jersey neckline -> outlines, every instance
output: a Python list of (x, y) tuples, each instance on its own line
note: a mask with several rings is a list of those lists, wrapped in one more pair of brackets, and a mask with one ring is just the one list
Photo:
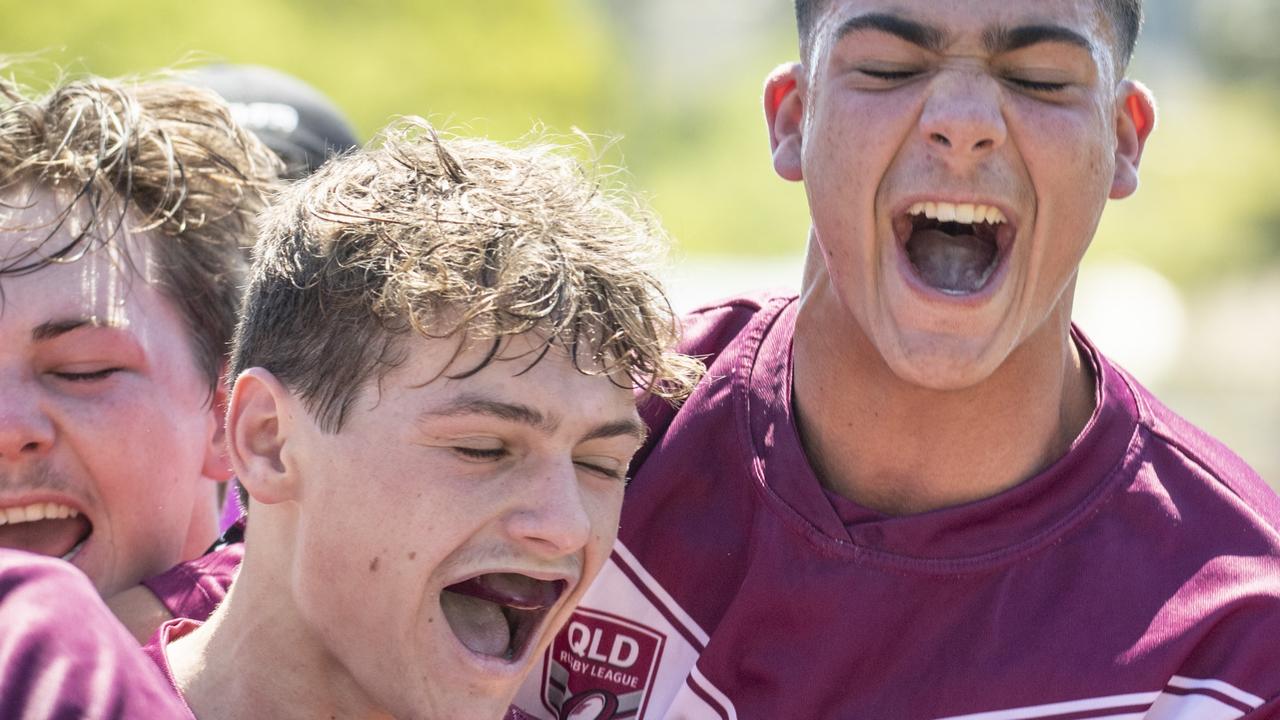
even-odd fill
[(794, 296), (769, 299), (744, 331), (748, 345), (733, 373), (735, 411), (752, 447), (752, 479), (771, 510), (823, 552), (867, 562), (885, 563), (902, 570), (950, 573), (973, 572), (1013, 561), (1052, 543), (1083, 522), (1130, 473), (1123, 471), (1140, 456), (1139, 410), (1136, 398), (1119, 373), (1073, 325), (1071, 336), (1092, 366), (1096, 380), (1094, 412), (1065, 455), (1036, 475), (990, 498), (910, 516), (889, 517), (842, 498), (829, 497), (804, 453), (792, 405), (792, 344), (799, 303)]

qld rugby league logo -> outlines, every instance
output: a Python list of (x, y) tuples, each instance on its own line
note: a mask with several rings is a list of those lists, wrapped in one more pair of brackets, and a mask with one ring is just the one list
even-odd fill
[(665, 643), (665, 636), (647, 627), (611, 614), (580, 607), (549, 647), (542, 680), (542, 702), (560, 720), (639, 720), (643, 717), (649, 694)]

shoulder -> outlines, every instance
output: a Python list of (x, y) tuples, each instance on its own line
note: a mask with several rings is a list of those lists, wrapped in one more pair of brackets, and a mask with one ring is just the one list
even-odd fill
[(757, 292), (724, 299), (692, 309), (682, 317), (682, 338), (679, 349), (687, 354), (700, 355), (717, 354), (734, 343), (753, 320), (775, 308), (780, 309), (796, 299), (793, 295), (765, 292)]
[(1174, 412), (1128, 374), (1120, 369), (1121, 375), (1132, 390), (1137, 402), (1141, 425), (1147, 436), (1147, 448), (1152, 471), (1158, 473), (1162, 484), (1168, 486), (1181, 483), (1189, 483), (1208, 486), (1251, 526), (1280, 542), (1280, 496), (1261, 478), (1257, 472), (1223, 443)]
[(185, 717), (182, 706), (135, 642), (109, 612), (88, 580), (74, 567), (57, 560), (6, 550), (0, 552), (0, 697), (4, 698), (4, 707), (16, 717), (77, 717), (82, 718)]
[(762, 338), (782, 311), (796, 300), (794, 294), (758, 292), (728, 298), (694, 308), (681, 317), (681, 339), (676, 350), (701, 359), (707, 367), (707, 372), (690, 397), (678, 408), (659, 398), (647, 397), (640, 402), (640, 412), (650, 431), (650, 442), (637, 457), (637, 463), (647, 455), (653, 443), (662, 436), (678, 413), (696, 413), (711, 403), (708, 399), (709, 388), (723, 382), (735, 360), (745, 354), (754, 354)]
[(231, 543), (197, 558), (180, 564), (161, 574), (145, 580), (142, 584), (155, 595), (173, 617), (205, 621), (226, 595), (243, 559), (244, 543)]

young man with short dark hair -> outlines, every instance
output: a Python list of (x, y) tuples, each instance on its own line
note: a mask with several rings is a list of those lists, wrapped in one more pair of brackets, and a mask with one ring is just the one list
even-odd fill
[(650, 405), (651, 438), (638, 456), (615, 552), (517, 700), (525, 710), (556, 718), (1132, 718), (1280, 718), (1280, 502), (1257, 475), (1227, 449), (1175, 415), (1095, 349), (1070, 320), (1076, 273), (1106, 202), (1135, 192), (1142, 150), (1156, 120), (1151, 95), (1123, 74), (1138, 29), (1139, 3), (1114, 0), (798, 0), (803, 62), (781, 66), (767, 81), (764, 100), (775, 169), (785, 179), (804, 182), (812, 218), (800, 298), (754, 295), (703, 308), (687, 318), (683, 351), (708, 358), (708, 377), (678, 411)]

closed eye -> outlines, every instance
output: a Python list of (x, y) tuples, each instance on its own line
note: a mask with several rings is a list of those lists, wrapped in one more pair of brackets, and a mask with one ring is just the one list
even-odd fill
[(918, 71), (912, 70), (891, 70), (869, 69), (860, 69), (859, 72), (868, 77), (888, 82), (896, 82), (910, 79), (918, 74)]
[(1040, 92), (1051, 93), (1060, 91), (1068, 87), (1068, 83), (1050, 82), (1038, 81), (1014, 77), (1008, 77), (1006, 81), (1020, 88), (1036, 92)]
[(507, 449), (502, 447), (492, 448), (478, 448), (462, 446), (455, 446), (450, 449), (455, 453), (467, 459), (478, 461), (493, 461), (500, 460), (506, 457), (509, 453)]
[(90, 372), (53, 372), (51, 374), (60, 379), (72, 382), (91, 382), (105, 379), (122, 370), (122, 368), (114, 367), (110, 367)]
[(574, 464), (583, 469), (606, 478), (617, 480), (625, 480), (625, 466), (619, 469), (612, 469), (589, 462), (578, 461)]

